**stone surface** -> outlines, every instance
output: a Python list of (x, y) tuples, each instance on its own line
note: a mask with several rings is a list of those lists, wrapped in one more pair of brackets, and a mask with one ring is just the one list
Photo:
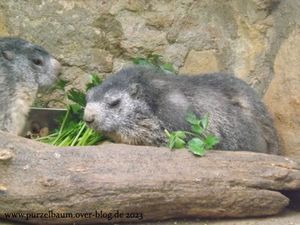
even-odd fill
[[(219, 0), (203, 0), (199, 1), (189, 0), (160, 1), (132, 0), (99, 0), (79, 1), (74, 0), (62, 1), (51, 1), (47, 0), (25, 1), (6, 0), (0, 2), (0, 35), (6, 35), (19, 36), (41, 45), (56, 56), (63, 63), (63, 77), (74, 80), (73, 86), (81, 88), (91, 73), (108, 74), (130, 63), (133, 57), (144, 56), (153, 53), (162, 55), (166, 61), (174, 63), (176, 71), (192, 73), (218, 71), (233, 73), (247, 82), (258, 92), (261, 97), (268, 91), (268, 99), (273, 98), (269, 95), (275, 91), (267, 90), (275, 75), (274, 71), (279, 66), (274, 66), (274, 62), (279, 60), (278, 51), (282, 52), (287, 45), (286, 41), (292, 31), (300, 26), (300, 0), (250, 0), (246, 1), (236, 0), (229, 1)], [(293, 134), (283, 136), (285, 143), (297, 143), (297, 136)], [(283, 86), (285, 90), (293, 89), (291, 82), (285, 82)], [(290, 71), (289, 63), (281, 63), (282, 70)], [(292, 121), (289, 117), (295, 113), (283, 113), (285, 120)], [(287, 74), (286, 80), (294, 79), (292, 73)], [(299, 129), (298, 123), (293, 123), (295, 130)], [(44, 100), (51, 98), (49, 94)], [(272, 105), (268, 104), (273, 112)], [(284, 145), (290, 149), (289, 144)]]
[(275, 78), (272, 81), (264, 98), (264, 99), (270, 110), (274, 114), (275, 120), (275, 124), (282, 139), (285, 150), (290, 155), (297, 154), (295, 155), (300, 155), (300, 69), (300, 29), (295, 29), (283, 43), (277, 54), (274, 65)]
[[(272, 76), (272, 71), (269, 70), (272, 57), (270, 46), (273, 39), (277, 34), (273, 26), (273, 22), (281, 12), (274, 5), (279, 1), (261, 1), (251, 0), (244, 4), (237, 0), (231, 2), (218, 0), (191, 1), (179, 0), (170, 2), (166, 1), (120, 1), (116, 0), (110, 1), (51, 1), (41, 0), (32, 5), (30, 2), (22, 1), (17, 4), (12, 0), (0, 2), (0, 12), (6, 22), (7, 34), (20, 36), (42, 45), (59, 58), (63, 63), (64, 67), (80, 67), (85, 74), (78, 74), (78, 78), (82, 79), (90, 73), (110, 73), (113, 69), (116, 61), (123, 60), (129, 62), (132, 57), (146, 55), (152, 52), (165, 56), (168, 61), (173, 61), (177, 69), (184, 71), (189, 71), (187, 53), (200, 52), (215, 52), (218, 56), (218, 67), (215, 66), (215, 56), (211, 56), (213, 60), (211, 65), (204, 62), (201, 69), (190, 69), (190, 71), (211, 71), (211, 68), (235, 73), (250, 83), (262, 94)], [(292, 9), (296, 3), (290, 0), (291, 4), (284, 8)], [(291, 23), (292, 18), (284, 23)], [(71, 76), (66, 70), (66, 77)], [(277, 29), (282, 30), (283, 25)]]
[(181, 67), (182, 67), (185, 61), (186, 56), (188, 52), (188, 48), (180, 44), (175, 43), (168, 46), (163, 54), (163, 58), (168, 62), (173, 64), (174, 68), (177, 70)]
[(161, 51), (162, 48), (167, 45), (166, 34), (162, 32), (155, 29), (151, 29), (145, 26), (145, 20), (134, 13), (125, 11), (118, 14), (117, 18), (120, 22), (122, 26), (124, 34), (123, 38), (121, 41), (121, 48), (125, 49), (126, 55), (130, 56), (146, 54), (152, 52), (152, 51), (157, 52)]
[(5, 22), (4, 17), (1, 13), (0, 15), (0, 36), (4, 36), (8, 35), (8, 34)]
[(204, 73), (219, 72), (220, 70), (218, 66), (218, 63), (215, 51), (210, 50), (202, 51), (197, 51), (191, 50), (188, 55), (185, 62), (184, 66), (180, 69), (180, 73), (185, 74), (187, 74), (191, 75)]

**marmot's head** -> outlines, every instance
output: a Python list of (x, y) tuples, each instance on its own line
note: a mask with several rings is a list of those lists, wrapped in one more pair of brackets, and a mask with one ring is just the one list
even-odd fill
[[(131, 72), (136, 73), (136, 71), (129, 69), (126, 70), (123, 70), (105, 80), (101, 85), (90, 90), (87, 95), (87, 103), (84, 114), (84, 119), (90, 127), (111, 137), (116, 141), (128, 143), (133, 143), (132, 140), (134, 139), (147, 129), (151, 129), (151, 122), (149, 122), (153, 116), (153, 106), (149, 105), (150, 100), (146, 98), (152, 98), (152, 96), (147, 96), (146, 85), (147, 87), (146, 81), (140, 80), (138, 74), (131, 74)], [(128, 139), (129, 141), (124, 141)]]
[(47, 87), (54, 83), (57, 76), (60, 72), (61, 67), (59, 62), (53, 57), (43, 48), (37, 45), (35, 45), (22, 39), (16, 38), (6, 37), (8, 38), (0, 38), (0, 66), (8, 71), (11, 76), (9, 79), (16, 83), (20, 82), (35, 85), (33, 84), (37, 84), (39, 88)]

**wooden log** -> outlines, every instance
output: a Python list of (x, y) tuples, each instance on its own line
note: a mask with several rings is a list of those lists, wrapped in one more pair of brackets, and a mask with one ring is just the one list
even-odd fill
[(300, 165), (287, 157), (248, 152), (211, 151), (205, 157), (199, 158), (184, 150), (171, 151), (165, 148), (111, 144), (89, 147), (54, 147), (19, 137), (0, 132), (0, 217), (5, 219), (21, 221), (34, 224), (79, 224), (84, 223), (93, 224), (119, 222), (136, 222), (150, 220), (161, 220), (173, 218), (206, 217), (244, 217), (273, 215), (283, 210), (289, 203), (289, 199), (279, 192), (300, 190)]

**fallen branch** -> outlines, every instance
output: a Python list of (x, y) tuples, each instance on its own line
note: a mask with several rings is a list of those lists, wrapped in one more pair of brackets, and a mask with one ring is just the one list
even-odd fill
[[(89, 147), (76, 147), (62, 148), (49, 146), (30, 140), (0, 132), (0, 217), (3, 218), (37, 224), (64, 224), (79, 223), (97, 224), (104, 222), (135, 222), (149, 220), (160, 220), (172, 218), (193, 217), (243, 217), (273, 215), (283, 210), (289, 203), (289, 199), (279, 192), (300, 189), (300, 165), (286, 157), (247, 152), (212, 151), (202, 158), (198, 158), (186, 151), (173, 151), (163, 148), (111, 144)], [(24, 213), (21, 219), (22, 214), (17, 214), (16, 218), (7, 218), (12, 213)], [(71, 218), (56, 218), (59, 216), (63, 217), (67, 215)], [(47, 216), (52, 218), (43, 218)]]

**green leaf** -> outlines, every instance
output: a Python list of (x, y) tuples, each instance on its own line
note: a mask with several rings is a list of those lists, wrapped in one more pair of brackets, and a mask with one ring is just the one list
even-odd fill
[(176, 139), (175, 137), (175, 142), (173, 148), (178, 149), (184, 148), (186, 143), (183, 139), (177, 137)]
[(168, 147), (171, 149), (179, 149), (185, 147), (186, 142), (185, 141), (186, 136), (185, 132), (181, 131), (177, 131), (169, 133), (169, 140)]
[(86, 91), (88, 91), (88, 90), (101, 84), (102, 83), (102, 79), (97, 75), (96, 74), (92, 74), (91, 76), (90, 74), (90, 81), (87, 85), (86, 83)]
[(93, 83), (95, 85), (100, 85), (102, 83), (102, 79), (96, 74), (91, 74), (91, 83)]
[(160, 66), (158, 65), (162, 64), (162, 60), (160, 59), (163, 57), (157, 54), (149, 54), (147, 57), (147, 58), (153, 65)]
[(186, 118), (186, 119), (190, 124), (195, 125), (200, 125), (200, 121), (193, 112), (188, 112)]
[(68, 81), (63, 79), (59, 79), (56, 83), (54, 89), (58, 89), (59, 90), (65, 91), (65, 89), (66, 85), (70, 82)]
[[(82, 118), (83, 116), (84, 107), (86, 104), (86, 95), (84, 91), (74, 88), (65, 93), (70, 101), (75, 102), (68, 105), (67, 113), (59, 119), (60, 129), (57, 128), (54, 134), (51, 134), (46, 137), (41, 138), (40, 140), (46, 143), (61, 146), (71, 146), (93, 145), (103, 140), (103, 136), (88, 128)], [(100, 84), (102, 81), (96, 74), (92, 74), (90, 79), (90, 83), (86, 84), (87, 90), (91, 88)], [(59, 80), (58, 85), (57, 83), (58, 89), (64, 90), (64, 89), (68, 81), (63, 80)]]
[(69, 100), (70, 100), (82, 106), (83, 107), (85, 107), (86, 103), (86, 97), (85, 93), (84, 93), (81, 91), (75, 88), (73, 88), (69, 90), (67, 94)]
[(207, 149), (212, 149), (215, 145), (219, 143), (219, 140), (216, 136), (212, 135), (208, 135), (204, 141), (205, 145)]
[(172, 64), (170, 63), (166, 63), (162, 65), (162, 69), (169, 71), (173, 73), (175, 72), (175, 70)]
[(141, 65), (148, 65), (151, 63), (146, 59), (141, 57), (137, 57), (132, 60), (134, 64)]
[[(209, 123), (209, 116), (205, 115), (202, 119), (198, 119), (196, 115), (192, 112), (188, 112), (186, 118), (187, 122), (191, 123), (191, 132), (185, 131), (176, 131), (169, 133), (166, 129), (165, 132), (169, 140), (169, 146), (172, 150), (172, 148), (178, 148), (176, 147), (182, 148), (187, 145), (188, 149), (194, 154), (198, 156), (203, 156), (208, 150), (213, 148), (220, 141), (216, 136), (206, 133)], [(186, 139), (191, 137), (195, 137), (190, 140), (186, 144)]]
[(171, 134), (171, 136), (169, 138), (168, 146), (170, 149), (174, 149), (175, 148), (176, 140), (176, 136)]
[(170, 72), (175, 73), (175, 69), (174, 69), (172, 64), (170, 63), (165, 63), (161, 55), (150, 53), (152, 54), (149, 54), (145, 57), (136, 57), (132, 59), (132, 60), (134, 64), (143, 65), (150, 65), (155, 67), (165, 72)]
[(78, 104), (72, 104), (68, 106), (71, 108), (71, 109), (73, 113), (78, 113), (82, 110), (82, 106), (81, 106)]
[(184, 131), (177, 131), (173, 132), (175, 134), (175, 136), (183, 139), (186, 138), (186, 135)]
[(203, 127), (198, 124), (194, 124), (194, 126), (193, 124), (191, 128), (192, 130), (192, 131), (199, 135), (201, 135), (203, 133), (204, 129), (202, 128)]
[(188, 143), (188, 147), (192, 153), (198, 156), (204, 156), (206, 152), (205, 148), (205, 144), (201, 139), (197, 138), (195, 138), (191, 139)]

